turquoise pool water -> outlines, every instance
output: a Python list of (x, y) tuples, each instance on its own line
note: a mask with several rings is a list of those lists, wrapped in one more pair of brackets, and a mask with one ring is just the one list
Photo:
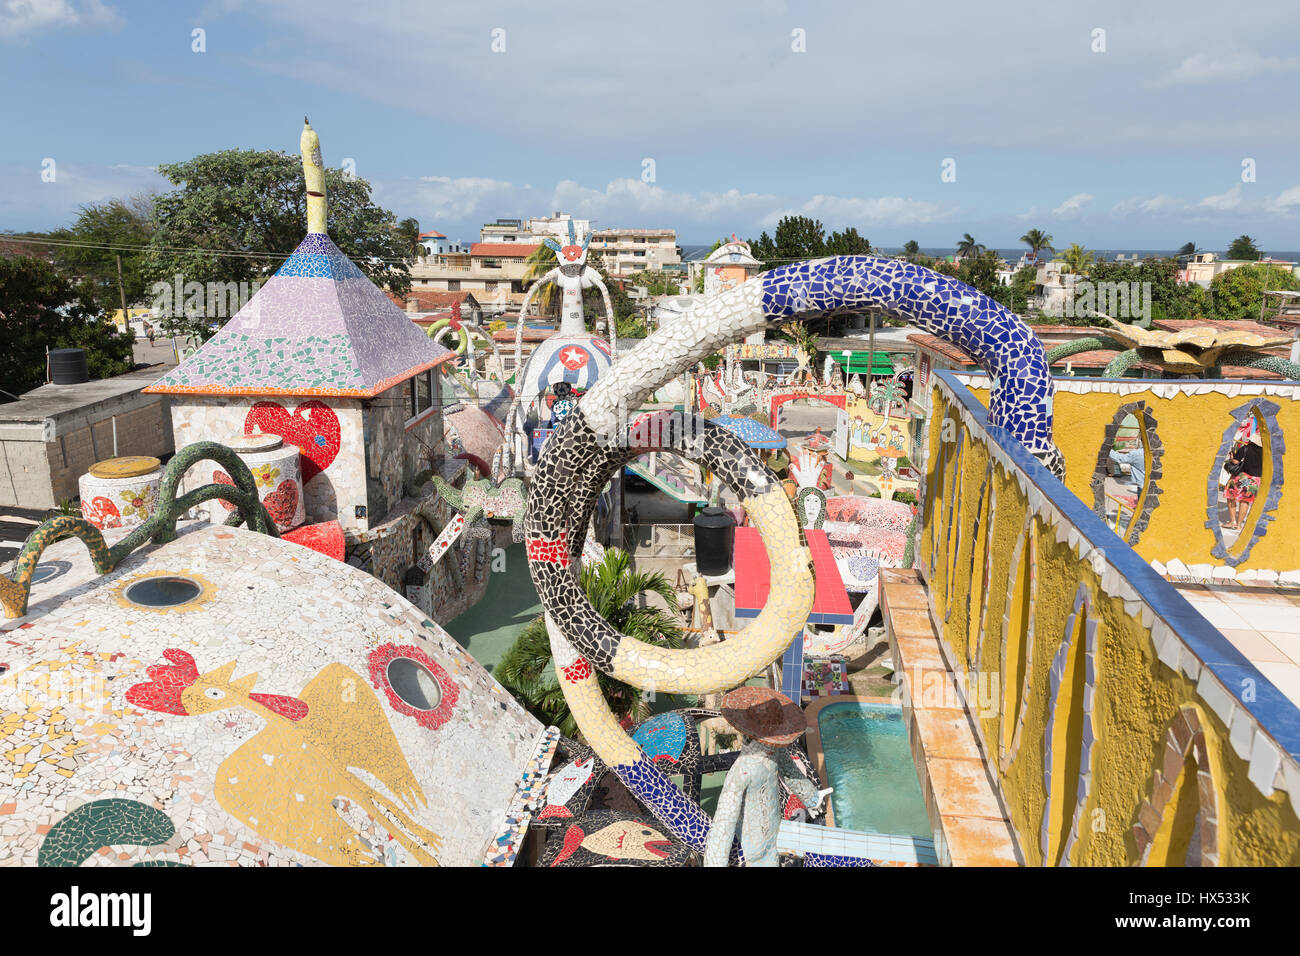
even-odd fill
[(828, 786), (835, 787), (831, 797), (836, 827), (879, 833), (932, 839), (933, 835), (916, 773), (900, 706), (854, 700), (827, 705), (817, 714)]

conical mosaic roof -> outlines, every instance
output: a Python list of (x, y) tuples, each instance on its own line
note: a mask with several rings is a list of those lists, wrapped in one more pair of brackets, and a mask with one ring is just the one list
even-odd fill
[(371, 397), (413, 375), (454, 357), (452, 351), (431, 341), (324, 233), (310, 233), (280, 269), (209, 342), (144, 391), (171, 394), (296, 395)]

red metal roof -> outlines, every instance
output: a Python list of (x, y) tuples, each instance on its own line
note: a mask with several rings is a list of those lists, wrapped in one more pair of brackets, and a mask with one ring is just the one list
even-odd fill
[[(770, 567), (765, 547), (757, 527), (743, 526), (736, 529), (733, 564), (735, 571), (735, 607), (737, 617), (755, 617), (766, 604), (770, 588)], [(805, 537), (813, 558), (816, 581), (815, 600), (807, 621), (814, 624), (847, 624), (853, 621), (853, 610), (825, 533), (819, 530), (805, 530)]]

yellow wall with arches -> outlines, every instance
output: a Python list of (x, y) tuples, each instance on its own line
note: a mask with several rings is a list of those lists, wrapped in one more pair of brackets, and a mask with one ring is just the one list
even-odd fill
[[(1016, 476), (991, 456), (986, 434), (963, 424), (942, 384), (935, 386), (929, 430), (925, 514), (919, 564), (926, 575), (932, 611), (952, 662), (972, 676), (997, 677), (996, 705), (975, 716), (982, 746), (1028, 864), (1042, 864), (1041, 831), (1049, 797), (1045, 779), (1052, 661), (1060, 649), (1081, 583), (1086, 589), (1097, 630), (1093, 665), (1091, 782), (1068, 859), (1075, 865), (1131, 865), (1141, 862), (1144, 848), (1134, 832), (1167, 758), (1164, 739), (1183, 708), (1194, 708), (1203, 729), (1216, 803), (1217, 847), (1202, 848), (1221, 865), (1300, 865), (1300, 825), (1287, 794), (1279, 790), (1266, 798), (1247, 777), (1249, 765), (1229, 744), (1227, 727), (1200, 697), (1195, 680), (1159, 661), (1150, 628), (1118, 597), (1103, 590), (1104, 564), (1099, 568), (1056, 536), (1061, 516), (1044, 509), (1031, 515), (1038, 533), (1027, 539), (1037, 566), (1022, 714), (1004, 715), (1002, 684), (1004, 618), (1016, 592), (1017, 548), (1032, 507)], [(1111, 421), (1110, 406), (1104, 400), (1089, 414), (1075, 396), (1058, 397), (1057, 429), (1069, 468), (1081, 468), (1089, 437), (1072, 440), (1061, 421)], [(1204, 449), (1181, 405), (1171, 402), (1169, 446), (1182, 436)], [(974, 522), (982, 492), (992, 504), (989, 533), (974, 534)], [(1004, 733), (1003, 720), (1021, 721), (1018, 733)], [(1228, 399), (1214, 405), (1215, 412), (1241, 403)], [(960, 444), (960, 482), (952, 465)], [(1071, 698), (1066, 687), (1060, 706), (1068, 713)], [(1076, 781), (1064, 785), (1072, 806)], [(1017, 643), (1027, 631), (1023, 627), (1007, 639)], [(1159, 830), (1159, 821), (1146, 820), (1151, 833)], [(947, 542), (955, 540), (955, 551), (946, 554)], [(1015, 739), (1010, 753), (1003, 741)]]
[[(1232, 411), (1258, 395), (1280, 406), (1276, 419), (1284, 440), (1291, 438), (1283, 458), (1284, 488), (1266, 533), (1255, 542), (1245, 560), (1235, 566), (1236, 572), (1259, 569), (1283, 572), (1300, 569), (1300, 535), (1287, 532), (1300, 526), (1300, 461), (1300, 403), (1295, 400), (1293, 386), (1265, 386), (1223, 382), (1134, 381), (1123, 383), (1121, 391), (1101, 391), (1102, 382), (1056, 379), (1053, 436), (1066, 461), (1066, 486), (1091, 508), (1095, 497), (1090, 485), (1107, 429), (1122, 405), (1144, 401), (1156, 423), (1155, 430), (1163, 449), (1159, 500), (1133, 548), (1146, 560), (1165, 563), (1176, 558), (1186, 564), (1224, 565), (1224, 560), (1211, 554), (1216, 542), (1214, 531), (1206, 527), (1207, 485), (1225, 431), (1233, 421)], [(972, 383), (971, 390), (987, 408), (989, 397), (987, 384)], [(1291, 495), (1286, 492), (1285, 479), (1294, 477)], [(1169, 396), (1157, 393), (1175, 386), (1180, 390)], [(1261, 509), (1265, 491), (1262, 486), (1258, 505)], [(1229, 394), (1230, 385), (1238, 387), (1238, 394)], [(1088, 392), (1071, 390), (1091, 386)], [(1269, 463), (1266, 455), (1265, 486)]]

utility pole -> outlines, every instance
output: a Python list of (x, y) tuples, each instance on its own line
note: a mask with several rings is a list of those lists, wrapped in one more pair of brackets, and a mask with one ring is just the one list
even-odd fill
[(124, 286), (121, 259), (120, 254), (115, 256), (119, 287), (123, 325), (126, 330), (130, 332), (129, 317), (127, 311), (127, 303)]

